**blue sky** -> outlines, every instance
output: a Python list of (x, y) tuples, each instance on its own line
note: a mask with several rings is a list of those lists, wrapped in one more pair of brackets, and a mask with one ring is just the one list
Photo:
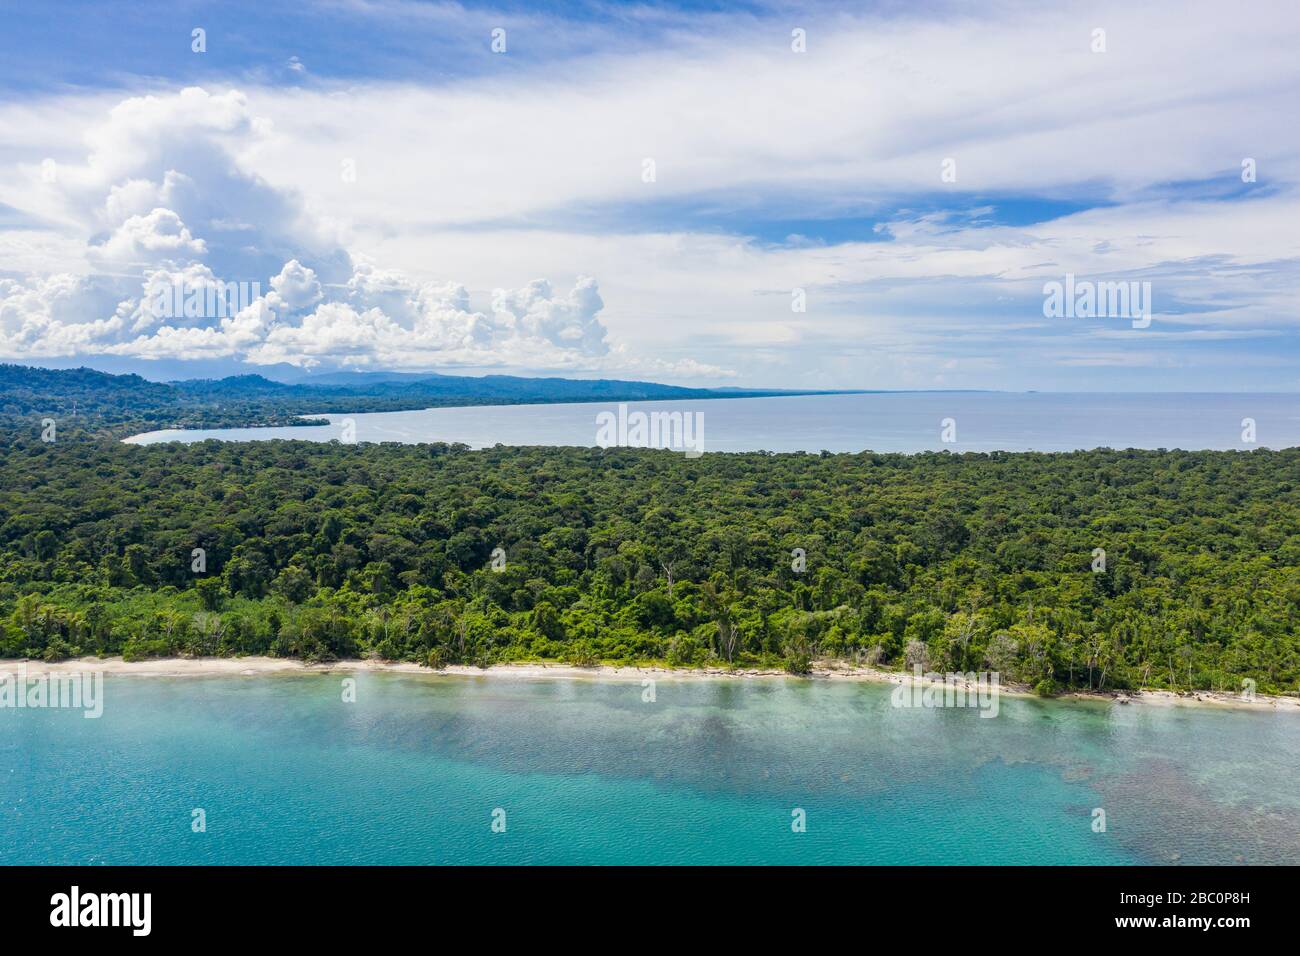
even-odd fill
[[(437, 83), (481, 72), (521, 69), (607, 51), (612, 43), (625, 52), (655, 48), (678, 31), (698, 32), (771, 16), (772, 6), (750, 3), (444, 3), (422, 0), (294, 3), (233, 0), (226, 2), (113, 3), (50, 0), (43, 4), (5, 3), (5, 58), (0, 64), (0, 81), (10, 93), (113, 86), (129, 88), (141, 79), (156, 78), (172, 83), (253, 82), (301, 83), (305, 77), (286, 66), (295, 56), (315, 79), (342, 82), (371, 80)], [(496, 26), (519, 32), (506, 60), (492, 57), (490, 32)], [(213, 38), (203, 58), (192, 56), (189, 43), (174, 42), (199, 26)]]
[[(349, 0), (323, 3), (4, 4), (0, 56), (0, 360), (132, 370), (156, 377), (347, 368), (564, 374), (742, 386), (1127, 390), (1297, 390), (1300, 128), (1295, 122), (1300, 15), (1285, 3), (1059, 4), (815, 4), (424, 3), (413, 0)], [(1048, 315), (1045, 289), (1070, 275), (1077, 286), (1113, 282), (1149, 295), (1150, 314)], [(213, 289), (242, 282), (241, 308), (159, 316), (160, 289)]]

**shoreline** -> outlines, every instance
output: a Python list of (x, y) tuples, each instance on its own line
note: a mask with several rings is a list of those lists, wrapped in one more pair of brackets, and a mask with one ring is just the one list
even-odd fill
[[(671, 668), (658, 666), (610, 665), (584, 667), (556, 662), (501, 663), (485, 669), (469, 665), (450, 665), (438, 671), (413, 662), (393, 662), (369, 659), (353, 659), (311, 664), (297, 659), (251, 656), (230, 658), (156, 658), (126, 663), (121, 657), (85, 657), (52, 663), (18, 659), (0, 660), (0, 674), (24, 669), (27, 677), (92, 670), (115, 676), (164, 677), (252, 677), (276, 674), (319, 674), (359, 672), (385, 672), (442, 677), (639, 681), (646, 678), (680, 680), (772, 679), (849, 681), (911, 685), (917, 681), (913, 674), (859, 666), (815, 666), (808, 675), (794, 675), (778, 669)], [(1117, 705), (1130, 704), (1213, 706), (1238, 709), (1300, 712), (1300, 699), (1259, 694), (1254, 701), (1217, 691), (1176, 692), (1165, 690), (1144, 690), (1132, 692), (1099, 692), (1071, 691), (1043, 699), (1025, 685), (1000, 684), (999, 694), (1043, 700), (1108, 701)]]

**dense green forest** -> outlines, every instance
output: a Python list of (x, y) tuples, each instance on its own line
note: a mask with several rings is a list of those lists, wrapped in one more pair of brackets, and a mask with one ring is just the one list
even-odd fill
[[(696, 459), (657, 450), (320, 444), (311, 442), (131, 446), (92, 437), (44, 443), (11, 420), (0, 465), (0, 653), (6, 656), (272, 654), (322, 660), (368, 654), (435, 665), (534, 659), (779, 666), (801, 673), (817, 658), (951, 670), (992, 669), (1041, 689), (1163, 687), (1240, 690), (1242, 677), (1254, 678), (1261, 692), (1296, 692), (1300, 672), (1300, 450), (1236, 452), (1098, 451), (1063, 454), (708, 454)], [(1093, 571), (1098, 547), (1105, 550), (1105, 571)]]
[(497, 375), (476, 377), (429, 374), (394, 376), (356, 374), (317, 384), (287, 384), (252, 375), (158, 383), (133, 375), (113, 375), (86, 368), (59, 370), (0, 364), (0, 418), (23, 420), (38, 435), (41, 417), (54, 417), (60, 429), (142, 431), (166, 428), (203, 428), (314, 424), (299, 417), (314, 414), (377, 412), (466, 405), (727, 398), (818, 393), (774, 390), (698, 389), (635, 381), (531, 378)]

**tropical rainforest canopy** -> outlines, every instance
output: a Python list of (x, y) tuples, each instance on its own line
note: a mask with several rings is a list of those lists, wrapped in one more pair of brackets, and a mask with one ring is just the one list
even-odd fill
[(322, 660), (367, 654), (434, 665), (522, 660), (783, 666), (798, 673), (820, 658), (959, 671), (990, 669), (1048, 692), (1058, 688), (1164, 687), (1240, 690), (1248, 677), (1264, 692), (1295, 692), (1300, 672), (1300, 449), (1241, 452), (1097, 451), (1061, 454), (708, 454), (693, 460), (666, 450), (525, 448), (277, 442), (129, 445), (72, 430), (44, 443), (34, 420), (9, 418), (0, 465), (0, 656), (272, 654)]

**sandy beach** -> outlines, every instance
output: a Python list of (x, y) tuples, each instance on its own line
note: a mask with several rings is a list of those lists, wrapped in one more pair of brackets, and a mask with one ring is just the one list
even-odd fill
[[(293, 659), (250, 656), (235, 658), (161, 658), (127, 662), (119, 657), (100, 658), (86, 657), (51, 663), (34, 660), (0, 660), (0, 675), (24, 668), (29, 678), (43, 674), (99, 671), (107, 676), (170, 677), (293, 675), (313, 673), (388, 672), (421, 675), (433, 679), (448, 677), (638, 681), (648, 678), (671, 681), (768, 679), (858, 681), (898, 684), (916, 683), (914, 674), (832, 662), (818, 662), (809, 675), (797, 676), (776, 669), (672, 668), (632, 665), (583, 667), (559, 663), (503, 663), (486, 669), (456, 664), (437, 671), (414, 663), (359, 659), (310, 664)], [(1300, 697), (1258, 695), (1252, 700), (1221, 692), (1199, 691), (1180, 694), (1162, 689), (1131, 692), (1100, 693), (1074, 692), (1060, 694), (1054, 700), (1108, 701), (1117, 705), (1202, 706), (1300, 712)], [(998, 691), (1006, 696), (1037, 697), (1028, 686), (1003, 683)]]

